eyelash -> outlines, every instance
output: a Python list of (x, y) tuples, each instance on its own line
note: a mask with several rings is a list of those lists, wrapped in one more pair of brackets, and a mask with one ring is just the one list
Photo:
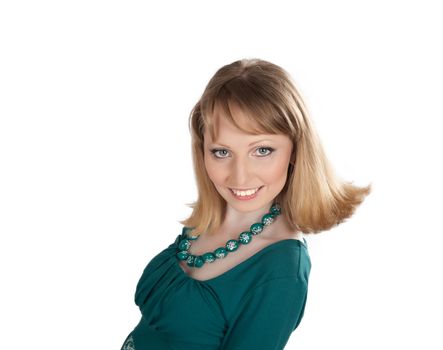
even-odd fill
[[(220, 151), (226, 151), (226, 149), (220, 148), (214, 148), (216, 149), (211, 149), (210, 151), (216, 159), (224, 159), (228, 157), (220, 157), (216, 156), (216, 153)], [(259, 156), (260, 157), (265, 157), (271, 155), (275, 150), (274, 148), (270, 147), (258, 147), (257, 150), (260, 149), (265, 149), (269, 151), (269, 153), (265, 155)]]

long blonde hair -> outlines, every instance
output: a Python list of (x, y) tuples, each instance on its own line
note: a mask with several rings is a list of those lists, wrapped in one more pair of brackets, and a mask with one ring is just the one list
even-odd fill
[[(253, 134), (265, 133), (287, 135), (292, 140), (294, 145), (285, 186), (275, 200), (282, 207), (282, 213), (293, 231), (300, 231), (304, 233), (318, 233), (339, 224), (352, 215), (357, 207), (371, 191), (371, 184), (365, 187), (358, 187), (349, 182), (342, 181), (335, 174), (329, 161), (326, 157), (321, 143), (312, 123), (306, 106), (291, 77), (284, 69), (270, 62), (258, 59), (242, 59), (221, 67), (210, 80), (201, 97), (192, 110), (189, 117), (189, 124), (192, 140), (192, 155), (198, 193), (198, 198), (195, 202), (186, 204), (194, 210), (187, 219), (178, 222), (187, 227), (194, 228), (193, 234), (212, 234), (222, 225), (226, 209), (226, 202), (213, 185), (206, 172), (204, 161), (204, 133), (207, 127), (213, 140), (218, 133), (214, 119), (214, 109), (221, 107), (225, 116), (241, 130)], [(237, 123), (230, 110), (230, 103), (236, 103), (254, 123), (259, 125), (260, 130), (246, 130)]]

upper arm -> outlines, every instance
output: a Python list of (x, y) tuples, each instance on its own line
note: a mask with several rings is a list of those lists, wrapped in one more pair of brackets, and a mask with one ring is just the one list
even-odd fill
[(223, 341), (221, 349), (232, 350), (242, 350), (246, 349), (265, 350), (279, 350), (284, 348), (293, 330), (295, 330), (303, 317), (307, 296), (308, 285), (305, 279), (292, 277), (290, 278), (281, 278), (268, 281), (251, 290), (245, 298), (230, 325)]

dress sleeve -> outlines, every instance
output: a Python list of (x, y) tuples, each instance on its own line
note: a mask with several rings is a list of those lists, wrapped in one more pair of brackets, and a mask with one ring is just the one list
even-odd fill
[(256, 287), (247, 294), (243, 302), (230, 326), (227, 330), (225, 337), (222, 343), (221, 350), (242, 350), (246, 349), (263, 350), (283, 350), (291, 334), (298, 326), (303, 316), (307, 298), (308, 286), (307, 281), (302, 278), (292, 277), (269, 280)]

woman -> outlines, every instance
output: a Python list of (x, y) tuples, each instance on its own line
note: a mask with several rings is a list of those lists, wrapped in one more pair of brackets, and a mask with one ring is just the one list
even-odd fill
[(243, 59), (222, 67), (209, 82), (202, 96), (193, 109), (190, 116), (193, 158), (199, 198), (191, 206), (193, 210), (189, 218), (180, 222), (184, 228), (172, 244), (153, 258), (145, 268), (136, 288), (135, 301), (142, 313), (141, 320), (124, 342), (122, 349), (175, 349), (179, 350), (222, 349), (230, 350), (241, 349), (283, 349), (292, 333), (300, 323), (305, 309), (311, 263), (304, 234), (315, 233), (330, 229), (352, 215), (355, 209), (370, 192), (370, 186), (360, 188), (337, 178), (326, 158), (303, 101), (288, 73), (280, 67), (269, 62), (256, 59)]

